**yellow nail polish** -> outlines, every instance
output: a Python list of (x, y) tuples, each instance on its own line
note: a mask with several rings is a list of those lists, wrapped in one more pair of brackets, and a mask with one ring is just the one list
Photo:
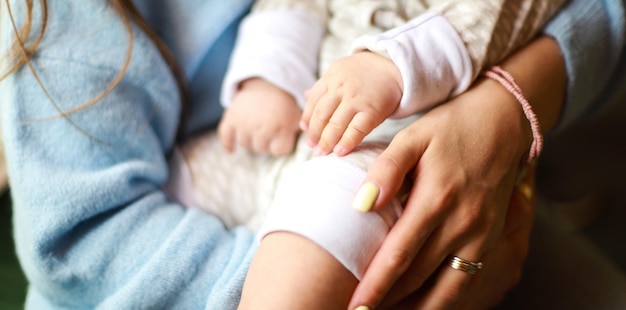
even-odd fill
[(374, 204), (379, 194), (379, 187), (372, 183), (364, 183), (358, 191), (353, 200), (352, 207), (357, 210), (362, 212), (366, 212), (370, 211)]
[(359, 306), (359, 307), (354, 310), (371, 310), (371, 308), (367, 306)]

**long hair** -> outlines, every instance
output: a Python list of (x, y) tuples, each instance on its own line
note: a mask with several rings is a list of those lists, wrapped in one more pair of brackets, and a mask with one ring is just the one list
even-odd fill
[(8, 76), (24, 66), (28, 67), (35, 79), (59, 114), (50, 118), (62, 117), (67, 119), (68, 115), (84, 109), (96, 103), (109, 94), (119, 83), (124, 76), (130, 64), (134, 40), (132, 26), (133, 22), (143, 30), (156, 45), (174, 75), (178, 87), (182, 105), (181, 124), (186, 116), (189, 97), (188, 84), (183, 69), (172, 53), (141, 16), (131, 0), (110, 0), (114, 7), (118, 12), (124, 24), (128, 31), (129, 43), (124, 63), (119, 72), (100, 94), (86, 102), (68, 110), (62, 110), (48, 92), (39, 77), (30, 59), (31, 55), (35, 52), (45, 33), (48, 16), (47, 0), (38, 0), (41, 20), (39, 29), (32, 29), (35, 5), (34, 0), (24, 0), (26, 17), (23, 25), (16, 25), (14, 14), (8, 0), (2, 0), (5, 4), (15, 38), (0, 59), (4, 59), (6, 68), (0, 71), (0, 82)]

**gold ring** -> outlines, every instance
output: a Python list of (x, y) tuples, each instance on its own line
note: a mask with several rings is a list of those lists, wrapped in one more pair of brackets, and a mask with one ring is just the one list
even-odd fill
[(462, 271), (470, 275), (474, 274), (483, 267), (483, 263), (481, 262), (474, 262), (465, 260), (457, 256), (451, 256), (448, 260), (448, 264), (451, 268)]

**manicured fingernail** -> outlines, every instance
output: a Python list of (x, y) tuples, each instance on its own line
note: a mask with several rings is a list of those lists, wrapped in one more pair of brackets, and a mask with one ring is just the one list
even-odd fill
[(328, 153), (319, 147), (316, 147), (314, 153), (316, 156), (320, 156), (325, 155)]
[(359, 306), (359, 307), (354, 310), (371, 310), (371, 308), (367, 306)]
[(364, 183), (358, 191), (353, 200), (352, 207), (357, 210), (362, 212), (366, 212), (370, 211), (374, 204), (379, 194), (379, 187), (372, 183)]

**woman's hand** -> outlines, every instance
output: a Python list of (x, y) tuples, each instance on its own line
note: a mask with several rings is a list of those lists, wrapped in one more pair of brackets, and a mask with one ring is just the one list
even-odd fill
[[(452, 255), (471, 261), (486, 261), (488, 251), (495, 251), (502, 236), (508, 203), (519, 171), (519, 165), (532, 141), (530, 126), (518, 101), (494, 80), (480, 80), (467, 92), (432, 110), (396, 135), (389, 146), (370, 167), (365, 181), (380, 189), (375, 199), (374, 210), (385, 204), (397, 193), (405, 175), (413, 182), (404, 211), (368, 268), (350, 303), (351, 310), (361, 305), (378, 307), (384, 299), (385, 305), (393, 304), (419, 290), (426, 281)], [(559, 119), (565, 87), (565, 67), (557, 44), (552, 39), (543, 37), (535, 41), (503, 64), (503, 68), (513, 75), (538, 116), (543, 132), (551, 129)], [(464, 295), (472, 279), (468, 274), (444, 267), (421, 303), (429, 308), (447, 308)]]
[[(493, 307), (500, 302), (508, 291), (517, 285), (521, 277), (524, 262), (528, 254), (530, 238), (536, 204), (535, 175), (534, 167), (529, 167), (527, 177), (516, 186), (511, 196), (505, 222), (504, 233), (494, 249), (485, 253), (483, 261), (485, 267), (474, 278), (466, 291), (460, 295), (458, 300), (452, 303), (460, 309), (484, 309)], [(424, 301), (429, 300), (425, 297)]]
[[(495, 248), (485, 253), (482, 261), (484, 265), (482, 269), (472, 276), (471, 282), (463, 293), (457, 295), (448, 301), (448, 308), (461, 309), (486, 309), (496, 306), (504, 297), (507, 292), (518, 284), (522, 273), (523, 265), (528, 253), (530, 235), (532, 227), (536, 203), (535, 178), (535, 167), (529, 167), (528, 171), (515, 188), (510, 198), (503, 233)], [(430, 295), (433, 291), (431, 286), (425, 286), (398, 304), (393, 305), (391, 309), (418, 309), (427, 308), (433, 301)], [(452, 267), (444, 263), (440, 268), (444, 272)], [(439, 275), (435, 274), (430, 280), (437, 284)]]
[[(372, 307), (378, 306), (386, 295), (386, 302), (394, 303), (419, 289), (424, 283), (449, 256), (454, 255), (470, 261), (482, 261), (487, 251), (494, 249), (502, 234), (507, 207), (519, 168), (519, 164), (527, 151), (532, 139), (529, 125), (519, 104), (504, 88), (492, 81), (486, 80), (478, 83), (476, 88), (430, 111), (398, 134), (369, 170), (370, 180), (383, 185), (375, 208), (384, 204), (400, 187), (402, 179), (396, 176), (408, 174), (414, 182), (404, 212), (388, 236), (367, 270), (350, 303), (351, 308), (366, 305)], [(450, 268), (441, 272), (435, 285), (429, 293), (432, 308), (440, 308), (463, 291), (473, 277)], [(493, 87), (483, 87), (482, 83), (494, 83)], [(394, 290), (389, 290), (395, 282)]]

